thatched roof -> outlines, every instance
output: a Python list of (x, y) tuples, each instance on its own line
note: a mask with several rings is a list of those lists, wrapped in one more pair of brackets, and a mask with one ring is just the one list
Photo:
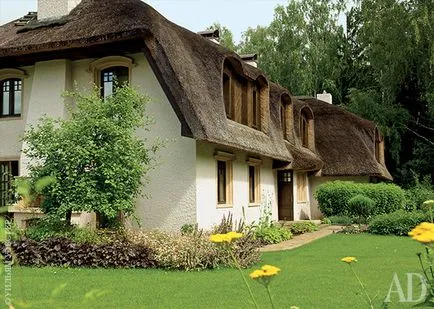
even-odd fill
[[(322, 167), (322, 175), (366, 175), (390, 177), (386, 169), (375, 162), (372, 145), (374, 141), (372, 130), (373, 124), (335, 107), (312, 100), (299, 101), (292, 97), (293, 108), (297, 109), (302, 104), (308, 104), (315, 112), (316, 146), (316, 153), (301, 146), (297, 133), (295, 119), (292, 134), (285, 140), (281, 131), (279, 101), (282, 94), (290, 95), (287, 90), (268, 81), (260, 70), (247, 64), (235, 53), (169, 21), (144, 2), (137, 0), (83, 0), (70, 14), (56, 20), (32, 21), (23, 26), (18, 26), (11, 22), (0, 27), (0, 67), (13, 63), (20, 63), (30, 57), (62, 57), (63, 53), (87, 50), (101, 50), (113, 43), (135, 40), (139, 42), (182, 125), (182, 134), (200, 140), (276, 159), (290, 168), (308, 170), (318, 170)], [(224, 110), (222, 84), (222, 74), (224, 62), (228, 60), (235, 66), (237, 71), (254, 80), (260, 77), (270, 85), (270, 119), (264, 132), (256, 130), (227, 119)]]
[(239, 67), (247, 77), (256, 79), (262, 72), (244, 63), (237, 54), (169, 21), (144, 2), (137, 0), (83, 0), (70, 14), (56, 21), (30, 23), (23, 27), (16, 27), (13, 22), (0, 27), (0, 57), (20, 56), (32, 53), (47, 52), (98, 45), (115, 41), (136, 38), (143, 38), (146, 52), (153, 68), (184, 127), (183, 133), (198, 139), (285, 161), (292, 160), (282, 138), (272, 139), (279, 136), (270, 129), (267, 134), (225, 119), (221, 79), (224, 60), (229, 57), (239, 62)]
[(378, 162), (375, 157), (375, 139), (374, 139), (376, 127), (374, 123), (359, 117), (337, 106), (312, 98), (300, 98), (300, 100), (306, 103), (314, 112), (315, 140), (316, 151), (324, 162), (324, 166), (319, 173), (323, 176), (374, 176), (386, 179), (392, 179), (392, 178), (386, 167)]

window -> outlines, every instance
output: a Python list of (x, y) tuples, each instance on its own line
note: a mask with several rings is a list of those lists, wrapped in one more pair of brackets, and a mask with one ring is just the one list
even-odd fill
[(304, 115), (301, 117), (300, 128), (300, 136), (303, 148), (304, 147), (308, 147), (309, 143), (309, 140), (308, 135), (309, 131), (308, 122), (305, 116)]
[(99, 86), (101, 90), (101, 96), (105, 98), (113, 94), (116, 90), (116, 85), (122, 86), (125, 82), (130, 82), (131, 72), (134, 63), (132, 59), (127, 57), (121, 56), (109, 56), (93, 61), (89, 66), (89, 71), (94, 74), (94, 80), (95, 84)]
[(280, 106), (280, 118), (282, 129), (282, 133), (284, 137), (285, 139), (286, 137), (286, 131), (287, 127), (286, 126), (285, 107), (283, 103)]
[(100, 88), (101, 86), (101, 97), (105, 98), (111, 95), (115, 92), (117, 86), (121, 86), (129, 82), (129, 70), (127, 67), (123, 67), (117, 66), (119, 67), (111, 67), (101, 71), (100, 81), (101, 81)]
[(300, 141), (303, 147), (309, 148), (310, 150), (315, 151), (315, 143), (313, 125), (314, 127), (313, 119), (314, 121), (312, 110), (307, 106), (306, 106), (301, 109), (300, 113), (299, 122), (299, 126), (298, 128)]
[(231, 119), (231, 94), (231, 87), (230, 78), (228, 74), (224, 73), (223, 76), (223, 88), (224, 98), (225, 110), (227, 118)]
[(249, 198), (249, 204), (253, 204), (257, 205), (261, 202), (260, 187), (260, 166), (262, 162), (261, 160), (253, 158), (249, 158), (247, 161), (248, 167), (248, 176)]
[(12, 79), (6, 79), (0, 81), (0, 92), (1, 90), (0, 97), (0, 117), (18, 117), (21, 115), (22, 103), (22, 80), (14, 78)]
[(385, 159), (384, 158), (384, 138), (378, 129), (376, 129), (375, 134), (375, 157), (378, 163), (379, 162), (380, 164), (384, 164)]
[(217, 161), (217, 203), (218, 207), (231, 207), (232, 203), (232, 161), (235, 157), (233, 154), (220, 151), (217, 151), (215, 157)]
[(0, 206), (5, 206), (11, 204), (14, 200), (14, 195), (12, 191), (12, 183), (13, 177), (18, 176), (19, 173), (18, 168), (18, 161), (0, 161)]
[(257, 93), (256, 89), (253, 90), (252, 99), (252, 127), (256, 129), (258, 129), (258, 112), (259, 114), (258, 101)]
[(297, 198), (298, 202), (307, 202), (307, 173), (298, 173), (297, 176)]

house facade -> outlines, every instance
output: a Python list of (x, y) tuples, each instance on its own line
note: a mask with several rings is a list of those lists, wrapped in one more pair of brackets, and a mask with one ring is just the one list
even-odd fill
[(333, 105), (315, 99), (294, 97), (285, 89), (269, 80), (266, 75), (254, 66), (250, 57), (246, 60), (203, 35), (194, 33), (170, 22), (148, 5), (138, 0), (80, 1), (40, 0), (37, 11), (0, 27), (0, 203), (6, 204), (11, 175), (26, 175), (28, 160), (22, 151), (26, 146), (20, 141), (27, 127), (35, 124), (42, 115), (64, 118), (68, 117), (62, 92), (76, 89), (83, 92), (90, 92), (96, 84), (105, 98), (114, 92), (113, 80), (126, 81), (150, 98), (148, 110), (155, 120), (150, 132), (138, 131), (138, 135), (151, 140), (158, 138), (169, 141), (160, 153), (158, 167), (149, 173), (149, 182), (144, 188), (147, 198), (137, 198), (137, 214), (143, 227), (177, 231), (185, 223), (197, 223), (200, 227), (209, 228), (230, 214), (249, 223), (258, 220), (265, 207), (271, 212), (273, 220), (297, 220), (322, 218), (312, 194), (319, 184), (334, 179), (369, 181), (373, 178), (391, 179), (385, 166), (382, 136), (374, 124)]

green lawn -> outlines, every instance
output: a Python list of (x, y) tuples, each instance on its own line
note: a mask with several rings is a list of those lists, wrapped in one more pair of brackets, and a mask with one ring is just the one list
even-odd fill
[[(53, 304), (39, 304), (31, 308), (197, 308), (253, 308), (249, 301), (248, 294), (236, 270), (230, 269), (196, 272), (179, 272), (155, 270), (70, 269), (65, 268), (14, 268), (12, 273), (14, 298), (21, 299), (35, 303), (49, 298), (52, 291), (63, 283), (67, 284), (66, 288), (57, 295)], [(267, 263), (280, 267), (282, 271), (271, 285), (277, 308), (288, 308), (292, 305), (297, 305), (302, 309), (313, 308), (317, 309), (330, 308), (367, 308), (361, 295), (357, 294), (358, 286), (348, 266), (339, 260), (342, 256), (356, 256), (359, 261), (355, 266), (361, 278), (366, 284), (371, 295), (378, 294), (378, 298), (383, 299), (389, 289), (393, 274), (397, 273), (406, 291), (406, 272), (420, 272), (416, 252), (422, 249), (420, 245), (408, 238), (365, 235), (332, 235), (295, 250), (283, 252), (264, 253), (260, 265)], [(255, 282), (251, 282), (255, 294), (261, 308), (270, 308), (263, 288)], [(106, 291), (106, 296), (83, 303), (85, 293), (95, 289)], [(399, 303), (396, 292), (392, 299), (394, 303), (388, 308), (411, 308), (410, 304)], [(245, 270), (246, 276), (251, 270)]]

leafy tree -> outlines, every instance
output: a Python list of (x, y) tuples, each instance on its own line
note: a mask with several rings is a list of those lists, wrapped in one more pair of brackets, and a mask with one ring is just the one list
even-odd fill
[(36, 179), (46, 176), (53, 176), (57, 181), (44, 191), (44, 199), (42, 206), (45, 212), (63, 217), (72, 211), (95, 211), (108, 220), (115, 219), (120, 212), (129, 215), (134, 212), (135, 198), (139, 194), (144, 177), (153, 164), (159, 144), (149, 145), (146, 140), (135, 136), (136, 129), (143, 127), (148, 130), (152, 120), (144, 113), (148, 99), (128, 86), (117, 87), (117, 93), (103, 100), (96, 91), (89, 95), (85, 95), (75, 92), (65, 94), (76, 101), (76, 109), (69, 109), (71, 117), (67, 119), (52, 119), (44, 116), (36, 126), (31, 127), (25, 134), (24, 139), (27, 145), (25, 152), (30, 160), (29, 168), (31, 178)]
[(220, 44), (223, 46), (235, 51), (237, 50), (237, 47), (234, 41), (232, 32), (226, 27), (217, 22), (216, 22), (211, 25), (211, 26), (206, 29), (209, 30), (214, 30), (218, 29), (219, 30), (220, 40)]

